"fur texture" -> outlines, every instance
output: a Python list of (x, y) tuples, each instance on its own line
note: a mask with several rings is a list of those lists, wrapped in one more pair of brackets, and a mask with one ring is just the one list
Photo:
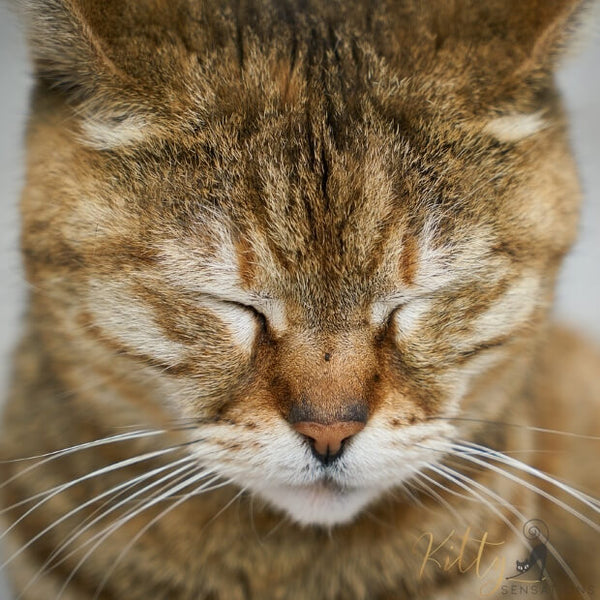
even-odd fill
[[(37, 76), (28, 135), (28, 173), (22, 206), (24, 263), (33, 288), (2, 439), (7, 457), (33, 456), (98, 441), (35, 463), (5, 462), (2, 492), (8, 511), (9, 561), (17, 590), (28, 600), (69, 599), (427, 599), (502, 597), (510, 562), (527, 555), (522, 526), (533, 517), (549, 523), (554, 549), (546, 564), (556, 598), (591, 598), (599, 559), (587, 555), (585, 539), (598, 546), (598, 476), (587, 458), (598, 451), (596, 439), (576, 437), (599, 434), (600, 360), (584, 343), (548, 324), (556, 273), (577, 232), (579, 188), (552, 73), (586, 5), (573, 0), (340, 1), (26, 0), (22, 5)], [(293, 426), (297, 422), (366, 422), (335, 460), (324, 464)], [(472, 532), (460, 562), (448, 545), (427, 561), (426, 540), (442, 541), (458, 530)], [(485, 565), (474, 569), (481, 538), (499, 543)], [(564, 478), (593, 495), (585, 498), (556, 484)]]

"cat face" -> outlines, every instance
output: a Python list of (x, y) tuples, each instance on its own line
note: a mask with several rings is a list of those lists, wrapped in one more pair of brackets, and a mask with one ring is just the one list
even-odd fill
[(530, 569), (530, 565), (528, 561), (518, 561), (517, 559), (516, 563), (516, 567), (518, 572), (522, 573), (526, 572)]
[[(426, 8), (406, 26), (406, 11), (383, 3), (376, 8), (378, 27), (369, 29), (351, 9), (308, 16), (298, 8), (287, 7), (300, 21), (277, 15), (265, 3), (246, 14), (185, 2), (186, 18), (166, 3), (150, 14), (124, 4), (128, 21), (83, 2), (80, 17), (90, 26), (84, 32), (67, 30), (77, 20), (48, 22), (71, 40), (83, 74), (61, 64), (38, 40), (40, 79), (29, 139), (29, 183), (24, 199), (24, 249), (43, 335), (61, 347), (62, 368), (75, 383), (94, 382), (113, 411), (152, 410), (189, 424), (190, 450), (202, 464), (304, 523), (330, 525), (351, 520), (365, 505), (408, 480), (417, 470), (441, 458), (452, 437), (474, 426), (456, 417), (498, 416), (520, 383), (549, 306), (556, 271), (575, 231), (577, 186), (545, 54), (532, 60), (535, 38), (526, 37), (513, 58), (502, 44), (494, 53), (472, 32), (467, 40), (441, 27)], [(415, 30), (437, 30), (437, 42), (416, 41)], [(478, 64), (467, 61), (472, 43), (482, 44)], [(551, 25), (570, 13), (548, 11)], [(51, 75), (60, 82), (54, 91), (43, 83)], [(222, 33), (229, 26), (242, 32), (232, 39)], [(382, 31), (394, 40), (389, 49), (381, 44)], [(92, 87), (86, 68), (97, 74)]]

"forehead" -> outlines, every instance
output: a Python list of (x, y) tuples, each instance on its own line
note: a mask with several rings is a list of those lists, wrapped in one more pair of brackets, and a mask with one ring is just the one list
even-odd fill
[(457, 113), (462, 109), (453, 74), (432, 96), (431, 77), (440, 77), (441, 60), (433, 74), (414, 55), (409, 62), (415, 72), (406, 80), (391, 72), (385, 62), (356, 44), (340, 26), (333, 41), (329, 35), (311, 37), (310, 52), (301, 35), (294, 43), (281, 34), (268, 44), (265, 37), (245, 38), (242, 64), (233, 66), (229, 55), (202, 72), (202, 87), (196, 95), (203, 123), (192, 131), (177, 129), (177, 142), (149, 162), (134, 157), (135, 168), (161, 171), (143, 179), (154, 181), (161, 198), (168, 197), (167, 218), (175, 217), (175, 236), (181, 228), (191, 230), (190, 245), (206, 245), (212, 231), (228, 230), (232, 251), (220, 257), (242, 265), (246, 287), (302, 295), (302, 303), (356, 303), (361, 298), (415, 284), (426, 263), (433, 271), (433, 258), (458, 252), (479, 227), (487, 233), (478, 239), (488, 240), (499, 212), (493, 202), (480, 202), (483, 195), (496, 201), (510, 158), (487, 136), (461, 127)]
[[(480, 210), (479, 220), (473, 209), (476, 200), (471, 192), (482, 162), (472, 162), (468, 155), (476, 150), (468, 145), (442, 147), (439, 140), (429, 147), (424, 133), (423, 140), (383, 126), (360, 128), (354, 137), (338, 144), (330, 132), (309, 136), (306, 122), (298, 121), (295, 133), (286, 132), (287, 122), (269, 120), (260, 129), (260, 133), (233, 145), (229, 125), (218, 133), (213, 127), (212, 152), (198, 147), (191, 153), (195, 160), (178, 160), (183, 185), (173, 192), (180, 196), (179, 225), (188, 230), (185, 253), (208, 254), (202, 268), (186, 269), (190, 276), (203, 270), (239, 272), (237, 286), (291, 300), (335, 314), (342, 307), (358, 307), (388, 294), (415, 287), (430, 289), (446, 282), (452, 265), (464, 259), (466, 252), (471, 260), (485, 255), (491, 242), (490, 220)], [(479, 193), (485, 193), (485, 179)]]

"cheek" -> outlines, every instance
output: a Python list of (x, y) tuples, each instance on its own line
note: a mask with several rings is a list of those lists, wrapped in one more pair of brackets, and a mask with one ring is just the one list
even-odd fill
[(122, 284), (103, 281), (91, 281), (89, 288), (89, 294), (86, 300), (86, 306), (94, 326), (100, 333), (101, 339), (114, 342), (125, 354), (145, 356), (159, 364), (174, 366), (185, 362), (188, 352), (186, 345), (168, 338), (147, 304), (135, 295)]
[(189, 417), (213, 413), (239, 395), (252, 378), (252, 350), (258, 326), (252, 314), (241, 308), (224, 306), (203, 306), (196, 302), (192, 304), (184, 299), (168, 296), (168, 292), (148, 291), (131, 283), (96, 279), (90, 283), (85, 302), (86, 326), (78, 329), (78, 336), (88, 344), (92, 343), (102, 362), (135, 372), (137, 368), (148, 370), (157, 376), (166, 392), (165, 402)]

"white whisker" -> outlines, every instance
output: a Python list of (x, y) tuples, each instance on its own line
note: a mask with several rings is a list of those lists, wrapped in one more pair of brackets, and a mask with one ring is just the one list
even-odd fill
[[(521, 539), (531, 552), (531, 546), (530, 541), (525, 538), (520, 530), (495, 506), (486, 498), (470, 487), (473, 486), (494, 499), (518, 518), (522, 526), (527, 522), (527, 518), (512, 504), (486, 487), (455, 470), (439, 464), (439, 467), (431, 466), (432, 470), (452, 481), (471, 494), (498, 517), (515, 535), (517, 539)], [(552, 587), (553, 598), (556, 598), (556, 593)]]
[[(139, 514), (171, 496), (172, 495), (186, 488), (211, 474), (210, 472), (203, 471), (178, 484), (172, 486), (165, 492), (147, 502), (141, 507), (133, 511), (90, 539), (86, 544), (92, 542), (99, 537), (98, 541), (92, 546), (80, 560), (71, 572), (59, 591), (56, 600), (60, 599), (71, 581), (79, 569), (91, 554), (115, 531)], [(220, 476), (215, 476), (203, 485), (207, 487), (211, 483), (218, 480)]]
[[(162, 456), (168, 453), (176, 451), (180, 448), (176, 446), (170, 448), (159, 450), (121, 461), (94, 471), (69, 482), (55, 487), (50, 491), (43, 494), (47, 494), (42, 500), (29, 509), (8, 527), (0, 536), (0, 540), (2, 539), (30, 514), (54, 497), (68, 489), (82, 482), (101, 475), (141, 462)], [(0, 565), (1, 570), (13, 559), (15, 555)]]
[(497, 461), (528, 473), (557, 487), (580, 501), (597, 512), (600, 512), (600, 500), (597, 499), (576, 489), (548, 474), (521, 461), (505, 455), (505, 454), (478, 444), (466, 441), (459, 440), (459, 443), (470, 448), (480, 456), (489, 457)]
[(585, 434), (579, 434), (574, 432), (521, 424), (519, 423), (499, 421), (469, 417), (461, 417), (455, 416), (451, 417), (435, 416), (427, 420), (439, 420), (456, 421), (476, 423), (521, 429), (529, 431), (551, 435), (561, 436), (592, 441), (600, 441), (600, 436)]
[(448, 493), (455, 494), (469, 501), (473, 501), (473, 498), (468, 497), (454, 491), (431, 478), (425, 472), (420, 472), (418, 475), (419, 479), (418, 480), (420, 485), (424, 486), (455, 518), (464, 522), (466, 521), (447, 500), (433, 489), (429, 484), (425, 483), (422, 479), (425, 479)]
[[(578, 519), (587, 525), (595, 531), (600, 533), (600, 525), (587, 517), (579, 511), (552, 495), (522, 478), (496, 466), (475, 457), (471, 454), (476, 453), (481, 456), (486, 454), (467, 446), (455, 445), (456, 455), (468, 461), (477, 464), (500, 474), (550, 501)], [(584, 502), (589, 506), (598, 512), (598, 508), (592, 504)], [(578, 496), (571, 491), (573, 498)], [(564, 486), (569, 490), (568, 486)]]
[[(448, 467), (440, 465), (439, 467), (442, 471), (446, 471), (449, 475), (467, 482), (493, 498), (500, 503), (519, 519), (523, 526), (528, 520), (516, 507), (500, 496), (488, 488), (475, 481)], [(572, 570), (555, 547), (546, 540), (545, 544), (547, 548), (563, 569), (584, 600), (591, 600), (588, 594)], [(531, 545), (514, 526), (490, 504), (484, 500), (485, 504), (499, 516), (517, 535), (531, 551)], [(554, 596), (556, 597), (555, 589), (551, 588)], [(460, 485), (458, 481), (456, 483)]]
[[(184, 495), (156, 516), (139, 531), (125, 547), (117, 557), (103, 578), (98, 587), (92, 600), (98, 600), (101, 593), (107, 582), (119, 563), (125, 555), (142, 536), (157, 522), (167, 514), (192, 497), (200, 492), (204, 492), (211, 491), (230, 484), (232, 482), (227, 480), (217, 485), (207, 489), (204, 484)], [(207, 524), (211, 522), (221, 514), (238, 498), (244, 493), (243, 488), (239, 493), (220, 510)]]
[[(45, 459), (20, 471), (5, 481), (0, 484), (0, 489), (6, 486), (18, 478), (37, 468), (38, 468), (51, 461), (69, 454), (87, 449), (123, 441), (127, 441), (141, 438), (164, 434), (165, 430), (141, 430), (128, 433), (111, 436), (50, 452), (43, 454), (20, 458), (0, 461), (0, 464), (5, 464), (25, 462), (42, 458)], [(1, 512), (4, 512), (9, 509), (5, 509)]]
[[(33, 578), (22, 591), (21, 594), (25, 593), (28, 588), (35, 583), (51, 564), (54, 559), (58, 556), (72, 543), (95, 524), (137, 496), (170, 479), (175, 477), (183, 471), (192, 469), (194, 461), (193, 457), (187, 457), (156, 469), (118, 485), (77, 507), (51, 524), (20, 548), (18, 552), (19, 554), (49, 531), (84, 508), (104, 497), (119, 490), (125, 486), (130, 487), (148, 479), (159, 473), (183, 463), (183, 466), (144, 487), (93, 519), (84, 526), (85, 522), (79, 525), (73, 530), (71, 535), (54, 550)], [(50, 567), (55, 568), (74, 554), (78, 550), (74, 550)], [(13, 554), (9, 561), (17, 556)]]

